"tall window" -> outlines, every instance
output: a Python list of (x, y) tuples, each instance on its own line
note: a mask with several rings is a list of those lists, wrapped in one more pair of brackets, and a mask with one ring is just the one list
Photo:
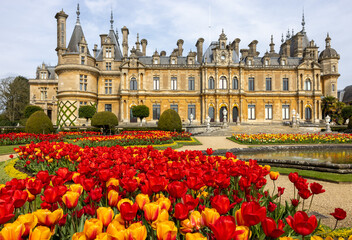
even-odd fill
[(226, 77), (222, 76), (221, 78), (220, 76), (219, 85), (219, 89), (227, 89), (227, 81)]
[(305, 110), (305, 119), (309, 121), (310, 119), (311, 121), (312, 115), (312, 111), (310, 107), (306, 107)]
[(232, 83), (232, 88), (234, 89), (238, 89), (238, 78), (236, 77), (234, 77)]
[(170, 106), (170, 110), (171, 109), (175, 111), (178, 112), (178, 104), (171, 104)]
[(311, 83), (310, 79), (306, 79), (305, 84), (305, 90), (310, 91), (311, 91)]
[(270, 104), (266, 104), (265, 107), (265, 119), (267, 120), (271, 120), (272, 118), (272, 105)]
[(111, 70), (111, 62), (106, 62), (106, 70)]
[(81, 53), (84, 53), (85, 49), (85, 47), (83, 46), (81, 46)]
[(106, 56), (105, 54), (106, 58), (111, 58), (112, 56), (112, 54), (111, 47), (106, 47)]
[(158, 120), (160, 117), (160, 105), (158, 104), (153, 104), (153, 120)]
[(41, 79), (46, 79), (47, 77), (47, 73), (45, 72), (41, 72)]
[(194, 120), (196, 116), (196, 108), (194, 104), (190, 104), (189, 106), (188, 104), (188, 119), (190, 119), (191, 114), (193, 115), (193, 119), (191, 120)]
[(250, 91), (254, 91), (254, 78), (252, 77), (248, 79), (248, 90)]
[(332, 91), (335, 91), (335, 84), (332, 84)]
[(64, 27), (64, 23), (61, 23), (61, 29), (60, 27), (61, 33), (61, 45), (63, 48), (64, 42), (64, 31), (65, 31)]
[(288, 91), (289, 89), (289, 85), (288, 78), (283, 78), (283, 91)]
[(155, 90), (159, 90), (160, 88), (160, 81), (159, 77), (153, 77), (153, 89)]
[(171, 77), (171, 90), (177, 90), (177, 77)]
[(110, 104), (105, 104), (105, 111), (111, 112), (112, 110), (112, 105)]
[(188, 90), (195, 90), (195, 78), (193, 77), (189, 77), (188, 82)]
[(214, 78), (212, 77), (209, 78), (208, 87), (210, 89), (214, 89)]
[(41, 90), (41, 100), (46, 100), (47, 98), (47, 88), (46, 87), (42, 87)]
[(112, 94), (112, 80), (105, 80), (105, 94)]
[(266, 78), (266, 91), (271, 91), (272, 89), (272, 79), (270, 78)]
[(83, 56), (81, 56), (81, 65), (84, 65), (85, 63), (85, 57)]
[(255, 105), (249, 104), (248, 107), (248, 120), (254, 120), (255, 118)]
[(87, 75), (80, 75), (80, 91), (87, 91)]
[(131, 78), (130, 83), (130, 90), (137, 90), (137, 82), (136, 78), (132, 77), (134, 78)]
[(289, 120), (290, 118), (290, 113), (289, 115), (290, 111), (290, 106), (288, 105), (282, 105), (282, 119), (285, 120)]

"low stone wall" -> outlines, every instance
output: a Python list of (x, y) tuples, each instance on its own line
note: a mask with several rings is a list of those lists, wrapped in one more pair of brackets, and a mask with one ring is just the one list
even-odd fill
[[(293, 168), (305, 170), (310, 170), (335, 173), (346, 174), (352, 173), (352, 164), (336, 164), (328, 162), (297, 161), (290, 160), (268, 159), (255, 159), (262, 165), (268, 165), (276, 167)], [(227, 150), (215, 150), (213, 155), (225, 155), (228, 151), (236, 155), (242, 153), (264, 152), (279, 151), (288, 151), (307, 150), (332, 149), (351, 149), (352, 145), (347, 145), (337, 144), (335, 145), (319, 145), (297, 146), (286, 146), (288, 145), (280, 146), (266, 146), (251, 148), (235, 148)], [(243, 160), (250, 160), (248, 159), (240, 159)]]

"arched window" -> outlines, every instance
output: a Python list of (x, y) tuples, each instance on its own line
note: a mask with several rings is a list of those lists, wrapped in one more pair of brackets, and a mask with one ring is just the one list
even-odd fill
[(307, 91), (311, 91), (311, 83), (310, 79), (306, 79), (305, 84), (305, 90)]
[(212, 77), (209, 78), (208, 87), (210, 89), (214, 89), (214, 78)]
[(305, 110), (305, 120), (310, 121), (312, 117), (312, 111), (310, 107), (306, 107)]
[(130, 84), (130, 90), (137, 90), (137, 81), (135, 77), (133, 77), (132, 79), (131, 77)]
[(232, 83), (232, 88), (234, 89), (238, 89), (238, 78), (236, 77), (234, 77)]
[(222, 76), (221, 78), (220, 76), (219, 85), (219, 89), (227, 89), (227, 81), (226, 77)]

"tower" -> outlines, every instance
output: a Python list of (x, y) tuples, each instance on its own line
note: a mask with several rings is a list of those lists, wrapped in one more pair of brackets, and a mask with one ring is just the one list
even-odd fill
[(66, 49), (66, 20), (68, 16), (62, 9), (61, 11), (56, 14), (55, 17), (57, 20), (57, 47), (55, 50), (57, 51), (58, 59), (58, 64), (59, 66), (62, 62), (62, 54), (65, 53)]

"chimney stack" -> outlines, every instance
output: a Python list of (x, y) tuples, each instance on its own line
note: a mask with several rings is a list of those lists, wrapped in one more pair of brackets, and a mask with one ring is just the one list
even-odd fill
[(184, 41), (181, 39), (180, 38), (177, 42), (178, 50), (178, 56), (182, 56), (183, 50), (182, 46), (183, 46)]
[(123, 57), (128, 57), (128, 39), (129, 31), (127, 27), (125, 26), (121, 29), (123, 37), (122, 43), (123, 51)]
[(256, 49), (258, 42), (257, 40), (254, 40), (248, 45), (249, 49), (249, 55), (253, 56), (257, 56), (257, 51)]
[(201, 63), (202, 62), (203, 50), (203, 46), (204, 40), (203, 38), (199, 38), (197, 41), (195, 46), (197, 47), (197, 62)]
[(146, 47), (148, 43), (146, 39), (142, 39), (141, 41), (142, 49), (143, 56), (146, 56)]

